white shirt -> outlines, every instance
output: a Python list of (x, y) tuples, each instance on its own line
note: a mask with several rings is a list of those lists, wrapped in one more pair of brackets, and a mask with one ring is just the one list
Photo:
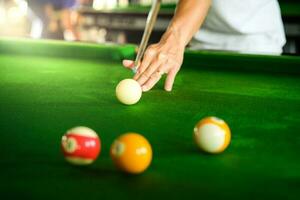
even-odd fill
[(195, 34), (194, 39), (191, 43), (191, 49), (203, 49), (224, 50), (235, 51), (243, 53), (268, 54), (282, 54), (282, 48), (286, 41), (279, 5), (277, 0), (213, 0), (211, 7), (204, 23), (200, 30)]

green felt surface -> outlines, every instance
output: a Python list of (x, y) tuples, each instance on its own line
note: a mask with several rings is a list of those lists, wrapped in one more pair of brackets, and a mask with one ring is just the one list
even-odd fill
[[(282, 64), (282, 68), (293, 69), (299, 61), (289, 57), (252, 56), (220, 53), (198, 52), (199, 60), (195, 53), (186, 52), (185, 63), (176, 80), (174, 90), (170, 93), (164, 92), (162, 81), (150, 92), (144, 94), (140, 102), (133, 106), (124, 106), (117, 101), (114, 94), (115, 87), (119, 81), (132, 76), (131, 72), (123, 69), (119, 59), (123, 56), (133, 56), (133, 46), (113, 47), (79, 44), (28, 41), (0, 40), (0, 107), (1, 157), (0, 161), (1, 175), (0, 190), (1, 196), (37, 199), (53, 199), (57, 197), (84, 199), (100, 199), (173, 198), (178, 199), (195, 197), (200, 198), (265, 199), (269, 198), (294, 199), (299, 198), (300, 172), (299, 154), (300, 150), (300, 82), (299, 75), (288, 73), (280, 74), (278, 69), (273, 73), (267, 63), (260, 58)], [(148, 138), (153, 147), (154, 159), (151, 166), (145, 173), (138, 176), (131, 176), (121, 173), (115, 169), (109, 157), (109, 148), (115, 137), (127, 131), (139, 132)], [(65, 162), (60, 150), (60, 138), (67, 129), (79, 125), (84, 125), (95, 129), (100, 135), (103, 147), (100, 157), (93, 165), (86, 167), (74, 167)], [(227, 121), (232, 131), (232, 142), (228, 149), (221, 155), (207, 155), (197, 150), (192, 139), (193, 126), (201, 117), (215, 115)], [(246, 58), (255, 61), (255, 70), (243, 70)], [(59, 49), (68, 49), (66, 56), (58, 55)], [(98, 60), (91, 57), (88, 51), (93, 52), (99, 53)], [(228, 63), (223, 66), (225, 58), (232, 61), (233, 68)], [(219, 60), (224, 69), (213, 67)], [(110, 49), (113, 55), (108, 59), (106, 52)], [(29, 51), (21, 50), (25, 42)], [(77, 52), (78, 56), (70, 57), (70, 52)], [(212, 69), (208, 68), (207, 63), (211, 63)], [(88, 59), (80, 55), (84, 52)], [(205, 64), (200, 62), (206, 57)], [(269, 67), (267, 72), (262, 69)]]

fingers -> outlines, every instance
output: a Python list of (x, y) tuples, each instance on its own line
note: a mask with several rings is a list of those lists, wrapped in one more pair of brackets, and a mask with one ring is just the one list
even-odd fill
[(183, 51), (176, 51), (172, 49), (164, 48), (162, 50), (163, 45), (159, 45), (155, 44), (157, 45), (152, 45), (148, 47), (141, 62), (139, 63), (138, 67), (134, 66), (134, 61), (130, 60), (124, 60), (123, 65), (127, 68), (133, 69), (137, 67), (137, 71), (133, 78), (135, 80), (140, 84), (144, 92), (148, 91), (153, 88), (153, 87), (161, 78), (164, 73), (168, 74), (165, 83), (164, 87), (166, 91), (171, 91), (177, 74), (179, 70), (182, 63), (183, 57)]
[[(145, 92), (149, 91), (160, 79), (164, 73), (162, 72), (164, 71), (158, 70), (156, 70), (156, 71), (152, 73), (152, 74), (145, 82), (142, 86), (142, 90)], [(160, 69), (162, 67), (158, 68)]]
[(134, 78), (136, 81), (142, 73), (148, 68), (152, 60), (154, 60), (154, 59), (156, 52), (153, 47), (149, 47), (146, 51), (144, 55), (143, 59), (139, 67), (138, 67), (136, 75), (135, 74)]
[(134, 61), (130, 60), (123, 60), (123, 62), (122, 62), (124, 67), (131, 69), (134, 67)]
[[(164, 87), (166, 91), (170, 91), (172, 90), (176, 75), (178, 71), (174, 68), (168, 69), (168, 66), (172, 63), (166, 62), (168, 63), (161, 63), (158, 61), (153, 61), (153, 65), (152, 62), (147, 69), (141, 74), (136, 74), (135, 77), (137, 81), (141, 86), (143, 91), (146, 92), (153, 88), (154, 85), (159, 81), (163, 74), (167, 73), (168, 74), (165, 82), (165, 86)], [(130, 60), (123, 60), (123, 63), (124, 67), (131, 69), (134, 67), (134, 61)]]
[(140, 85), (144, 85), (152, 75), (156, 72), (163, 63), (162, 63), (159, 61), (153, 61), (145, 71), (141, 74), (137, 75), (137, 83), (138, 81)]
[[(160, 79), (164, 73), (163, 68), (164, 67), (159, 67), (160, 70), (155, 71), (149, 78), (142, 86), (142, 90), (145, 92), (146, 92), (153, 88), (153, 87)], [(175, 79), (176, 76), (178, 72), (178, 69), (177, 71), (175, 67), (174, 69), (170, 70), (167, 76), (165, 83), (165, 90), (169, 92), (172, 91), (173, 86)]]
[(141, 69), (138, 69), (138, 72), (134, 78), (136, 80), (142, 84), (157, 70), (159, 66), (167, 62), (167, 57), (165, 54), (161, 53), (156, 53), (154, 57), (150, 58), (152, 59), (149, 65), (147, 62), (148, 66), (145, 68), (143, 67), (147, 65), (143, 65), (144, 61), (143, 59), (143, 63), (141, 65)]
[(165, 89), (166, 91), (170, 91), (172, 90), (175, 79), (177, 72), (177, 70), (172, 70), (168, 73), (165, 83)]

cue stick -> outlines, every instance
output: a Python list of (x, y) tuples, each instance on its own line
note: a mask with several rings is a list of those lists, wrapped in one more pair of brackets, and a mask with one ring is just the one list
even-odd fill
[(148, 15), (145, 28), (143, 35), (138, 51), (134, 64), (133, 72), (136, 73), (137, 69), (138, 69), (138, 65), (143, 56), (144, 52), (146, 48), (152, 31), (157, 18), (158, 13), (160, 8), (161, 0), (154, 0), (152, 4), (151, 9)]

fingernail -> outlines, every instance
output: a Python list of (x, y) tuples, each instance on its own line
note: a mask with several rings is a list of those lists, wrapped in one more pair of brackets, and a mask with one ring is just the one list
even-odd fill
[(171, 92), (172, 88), (168, 87), (164, 89), (168, 92)]
[(142, 86), (142, 91), (145, 91), (143, 92), (147, 91), (147, 87), (146, 86)]
[(123, 60), (123, 65), (127, 66), (132, 64), (133, 61), (129, 60)]

